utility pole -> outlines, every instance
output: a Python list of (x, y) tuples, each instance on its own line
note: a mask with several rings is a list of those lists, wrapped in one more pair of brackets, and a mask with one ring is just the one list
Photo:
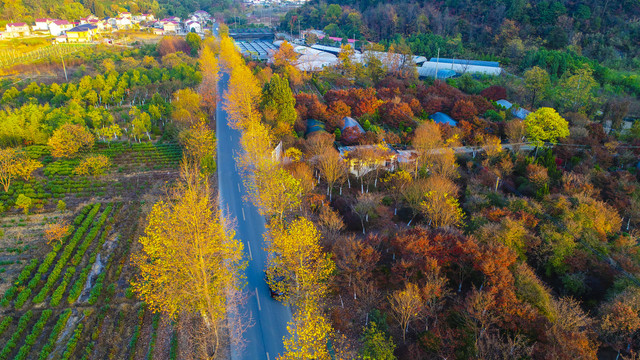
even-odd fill
[(438, 47), (437, 56), (436, 64), (435, 75), (435, 80), (439, 79), (438, 78), (438, 74), (439, 58), (440, 50)]
[(62, 63), (65, 76), (65, 79), (67, 83), (68, 81), (68, 77), (65, 64), (64, 61), (63, 56), (61, 52), (59, 52), (59, 54), (61, 58)]

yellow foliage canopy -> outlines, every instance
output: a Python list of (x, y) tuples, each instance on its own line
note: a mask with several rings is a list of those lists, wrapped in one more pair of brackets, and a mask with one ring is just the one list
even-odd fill
[(50, 153), (55, 157), (70, 157), (76, 154), (82, 147), (92, 147), (95, 141), (94, 136), (90, 133), (86, 127), (78, 125), (66, 124), (56, 130), (48, 141), (48, 145), (52, 148)]
[(103, 174), (106, 169), (111, 165), (111, 163), (108, 157), (104, 155), (99, 154), (97, 155), (92, 155), (85, 157), (75, 169), (74, 168), (74, 173), (78, 175), (98, 175)]
[(214, 329), (216, 340), (218, 336), (217, 330), (224, 317), (226, 306), (226, 291), (239, 288), (239, 272), (242, 268), (242, 243), (233, 237), (233, 232), (225, 228), (221, 221), (219, 210), (212, 201), (212, 193), (206, 179), (201, 179), (198, 173), (192, 170), (183, 172), (183, 179), (174, 192), (171, 200), (156, 203), (148, 216), (148, 225), (143, 236), (139, 238), (141, 249), (132, 259), (141, 272), (139, 278), (132, 282), (132, 286), (141, 299), (147, 303), (152, 310), (164, 312), (173, 317), (182, 313), (203, 316), (205, 324), (210, 324)]

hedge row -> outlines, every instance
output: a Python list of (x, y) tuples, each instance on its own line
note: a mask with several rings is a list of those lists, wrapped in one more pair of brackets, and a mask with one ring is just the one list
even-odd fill
[(9, 340), (4, 346), (0, 354), (0, 360), (5, 360), (17, 345), (17, 343), (20, 339), (22, 335), (33, 315), (32, 311), (29, 310), (19, 319), (18, 326)]
[[(107, 225), (104, 230), (97, 245), (92, 252), (88, 263), (83, 269), (79, 276), (74, 283), (71, 289), (67, 298), (69, 305), (73, 304), (78, 298), (80, 296), (92, 267), (95, 262), (98, 253), (102, 248), (108, 234), (111, 230), (113, 226)], [(114, 214), (118, 207), (117, 203), (113, 212)], [(112, 205), (110, 204), (107, 210)]]
[(13, 299), (18, 292), (19, 287), (23, 285), (26, 280), (30, 278), (32, 273), (38, 265), (38, 259), (31, 259), (30, 263), (25, 266), (19, 275), (17, 279), (14, 284), (10, 288), (6, 290), (4, 295), (1, 301), (0, 300), (0, 305), (4, 306), (8, 306), (10, 301)]
[(131, 360), (135, 357), (135, 350), (140, 334), (140, 330), (143, 323), (145, 308), (146, 310), (146, 304), (142, 303), (139, 310), (137, 314), (138, 318), (138, 322), (135, 327), (133, 334), (128, 347), (129, 351), (129, 355), (128, 359)]
[(84, 254), (95, 238), (110, 215), (113, 207), (110, 203), (103, 212), (97, 223), (93, 226), (79, 247), (78, 250), (70, 262), (74, 265), (78, 265), (84, 255)]
[(13, 320), (14, 319), (10, 316), (6, 316), (8, 317), (4, 317), (0, 323), (0, 336), (3, 334), (10, 325)]
[(63, 269), (67, 264), (67, 263), (78, 243), (93, 221), (100, 208), (100, 204), (95, 204), (82, 224), (78, 229), (71, 240), (67, 244), (55, 267), (49, 275), (44, 286), (32, 301), (35, 303), (39, 303), (43, 302), (47, 294), (48, 294), (52, 287), (59, 278)]
[(50, 306), (54, 307), (58, 306), (67, 287), (73, 275), (75, 274), (76, 270), (74, 267), (69, 267), (66, 272), (61, 283), (56, 289), (52, 295), (50, 302)]
[(44, 310), (41, 315), (39, 319), (33, 327), (31, 333), (26, 337), (25, 342), (17, 354), (14, 358), (14, 360), (23, 360), (27, 359), (28, 354), (43, 330), (45, 325), (52, 314), (52, 310)]
[(59, 316), (58, 320), (55, 325), (50, 334), (47, 342), (44, 346), (39, 355), (39, 360), (46, 360), (50, 354), (54, 349), (60, 333), (66, 325), (68, 320), (71, 315), (72, 309), (67, 309)]
[(79, 324), (77, 328), (75, 329), (73, 334), (72, 336), (67, 343), (65, 349), (66, 349), (62, 356), (61, 360), (68, 360), (74, 352), (83, 330), (83, 324)]
[(153, 358), (153, 354), (157, 338), (157, 331), (159, 323), (160, 317), (160, 313), (156, 313), (153, 318), (152, 325), (152, 330), (151, 341), (150, 341), (148, 350), (146, 355), (145, 360), (152, 360)]

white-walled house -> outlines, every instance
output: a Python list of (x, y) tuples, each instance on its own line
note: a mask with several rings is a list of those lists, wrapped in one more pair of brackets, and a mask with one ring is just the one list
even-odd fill
[(168, 21), (163, 23), (163, 30), (165, 34), (174, 33), (178, 33), (179, 27), (180, 29), (180, 24), (177, 22), (172, 21)]
[(45, 18), (38, 18), (40, 19), (35, 19), (35, 24), (32, 28), (33, 31), (49, 31), (49, 26), (54, 20), (55, 19)]
[(29, 27), (26, 23), (20, 22), (16, 23), (10, 23), (6, 24), (6, 28), (5, 33), (10, 34), (10, 37), (15, 37), (26, 36), (30, 35), (30, 29)]
[(62, 34), (67, 30), (71, 29), (74, 25), (69, 22), (70, 21), (64, 20), (55, 20), (49, 24), (49, 30), (51, 35), (54, 36), (58, 36)]
[(200, 33), (202, 32), (202, 28), (199, 22), (191, 20), (190, 20), (185, 23), (187, 32), (191, 32)]

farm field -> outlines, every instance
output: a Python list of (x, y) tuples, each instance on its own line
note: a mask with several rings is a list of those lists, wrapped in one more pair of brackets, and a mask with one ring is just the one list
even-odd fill
[[(129, 262), (143, 215), (164, 191), (164, 184), (177, 177), (177, 168), (182, 155), (180, 146), (173, 143), (162, 144), (142, 143), (137, 144), (103, 143), (95, 146), (91, 153), (102, 154), (110, 158), (112, 164), (103, 176), (74, 176), (73, 170), (79, 160), (53, 160), (46, 146), (27, 146), (26, 151), (30, 157), (41, 161), (45, 166), (28, 181), (14, 180), (7, 192), (0, 191), (0, 198), (6, 211), (0, 222), (1, 235), (0, 244), (0, 359), (167, 359), (176, 357), (177, 338), (173, 323), (151, 313), (142, 302), (135, 299), (128, 285), (133, 271)], [(62, 240), (48, 243), (43, 233), (51, 223), (68, 223), (70, 230)], [(33, 198), (32, 214), (26, 215), (13, 210), (18, 193)], [(59, 199), (66, 203), (66, 209), (57, 209)]]

